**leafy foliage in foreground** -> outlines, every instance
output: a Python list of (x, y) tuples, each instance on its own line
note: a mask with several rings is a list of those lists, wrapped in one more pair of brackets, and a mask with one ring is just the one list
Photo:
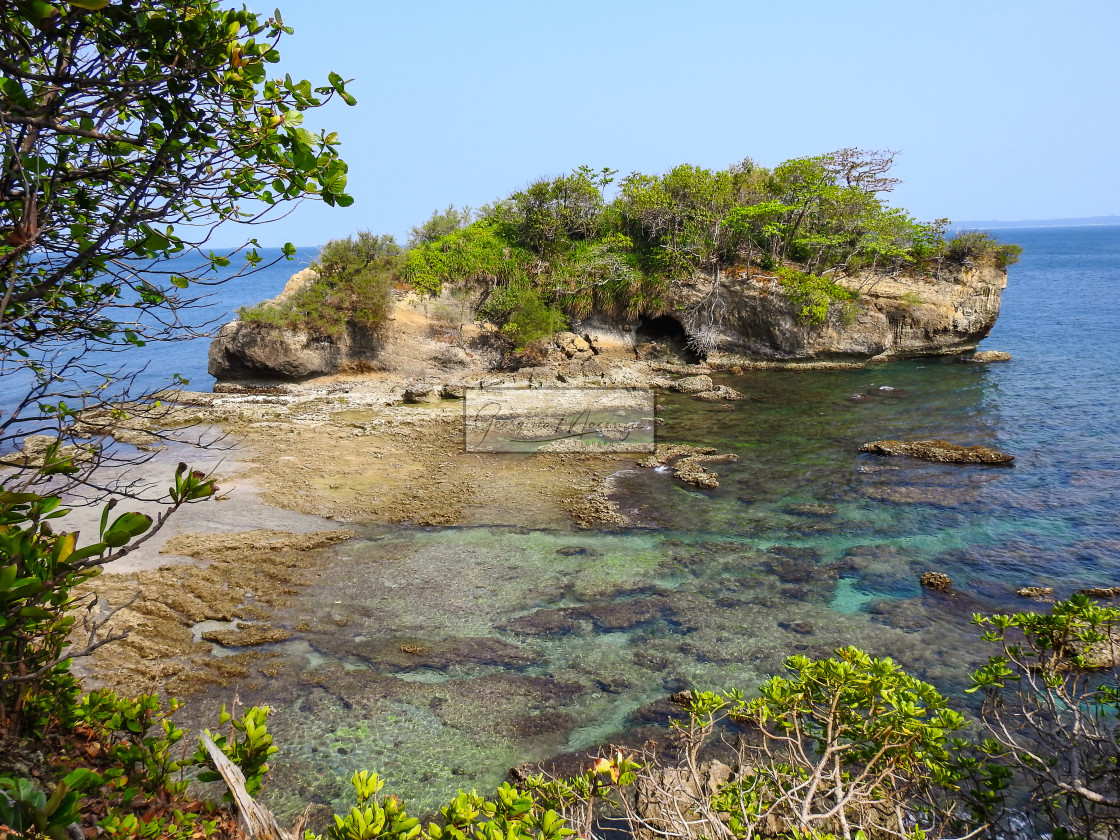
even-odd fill
[(955, 780), (948, 739), (949, 733), (963, 726), (963, 719), (932, 686), (904, 673), (891, 659), (874, 659), (856, 648), (839, 649), (833, 659), (813, 660), (798, 655), (786, 661), (790, 676), (775, 676), (761, 686), (761, 696), (748, 702), (741, 694), (695, 693), (689, 706), (690, 724), (684, 728), (688, 749), (697, 752), (723, 717), (739, 723), (748, 730), (737, 746), (739, 773), (706, 804), (734, 838), (749, 838), (770, 833), (775, 825), (807, 835), (830, 833), (848, 837), (861, 830), (869, 836), (910, 836), (906, 818), (940, 786), (952, 785)]
[[(384, 782), (374, 773), (363, 771), (354, 774), (350, 782), (355, 789), (356, 803), (346, 815), (336, 815), (327, 835), (330, 840), (462, 840), (561, 840), (575, 833), (556, 812), (542, 805), (532, 793), (504, 784), (497, 789), (493, 799), (486, 799), (474, 791), (468, 793), (461, 791), (440, 811), (442, 823), (430, 822), (424, 827), (417, 818), (409, 817), (397, 797), (391, 795), (378, 798)], [(304, 840), (323, 840), (308, 831)]]
[[(614, 750), (592, 761), (584, 772), (570, 778), (533, 777), (499, 787), (492, 798), (461, 790), (440, 812), (441, 819), (423, 825), (396, 796), (382, 794), (382, 779), (366, 771), (353, 774), (355, 806), (335, 817), (325, 836), (333, 840), (560, 840), (574, 835), (599, 837), (601, 816), (621, 813), (636, 833), (669, 831), (683, 840), (907, 838), (911, 840), (995, 835), (1009, 818), (1008, 791), (1014, 780), (1027, 785), (1038, 808), (1017, 816), (1032, 819), (1030, 830), (1066, 838), (1110, 835), (1117, 824), (1117, 767), (1109, 747), (1118, 715), (1114, 632), (1120, 628), (1120, 611), (1078, 596), (1055, 605), (1049, 612), (977, 617), (986, 637), (1003, 649), (973, 676), (973, 689), (987, 694), (979, 739), (964, 738), (965, 718), (932, 686), (904, 672), (896, 663), (847, 646), (828, 658), (789, 657), (786, 674), (767, 679), (753, 700), (738, 691), (689, 693), (685, 718), (674, 723), (680, 762), (667, 761), (665, 751), (642, 758)], [(14, 828), (61, 838), (75, 819), (95, 820), (107, 836), (185, 838), (212, 835), (229, 824), (228, 809), (187, 799), (184, 768), (201, 767), (203, 780), (219, 778), (206, 752), (177, 749), (184, 733), (169, 720), (179, 703), (164, 707), (154, 695), (129, 700), (98, 690), (69, 708), (70, 738), (97, 745), (95, 760), (60, 769), (65, 775), (48, 791), (27, 779), (0, 776), (0, 820)], [(267, 729), (268, 708), (251, 708), (239, 717), (223, 710), (220, 725), (230, 733), (213, 738), (219, 749), (244, 773), (249, 794), (259, 792), (276, 748)], [(733, 762), (727, 778), (713, 785), (703, 763), (714, 747)], [(661, 804), (658, 814), (638, 806), (641, 798)], [(137, 803), (150, 810), (141, 819)]]
[[(75, 406), (91, 400), (88, 377), (101, 375), (105, 388), (94, 391), (101, 401), (126, 399), (127, 371), (101, 370), (84, 354), (92, 346), (109, 347), (180, 338), (189, 325), (199, 286), (213, 285), (231, 260), (210, 250), (207, 242), (219, 224), (262, 222), (308, 196), (339, 207), (351, 204), (337, 134), (305, 127), (305, 116), (335, 98), (354, 104), (344, 80), (333, 72), (319, 87), (287, 75), (270, 79), (269, 70), (280, 61), (280, 44), (292, 31), (278, 14), (263, 16), (213, 0), (69, 0), (0, 0), (0, 278), (0, 370), (32, 382), (27, 400), (0, 418), (0, 444), (11, 444), (32, 424), (58, 432), (61, 400)], [(245, 247), (243, 273), (251, 273), (264, 261), (251, 239)]]
[(1120, 661), (1120, 608), (1100, 606), (1082, 594), (1054, 604), (1048, 613), (1023, 613), (974, 617), (974, 623), (984, 630), (982, 638), (999, 646), (1001, 652), (973, 674), (969, 691), (984, 693), (983, 717), (991, 739), (982, 747), (1026, 784), (1051, 825), (1074, 836), (1109, 836), (1120, 823), (1120, 769), (1118, 765), (1116, 734), (1120, 725), (1120, 685), (1116, 668)]
[[(82, 628), (74, 625), (80, 605), (89, 607), (91, 596), (79, 597), (74, 589), (100, 572), (103, 566), (138, 546), (183, 505), (212, 496), (218, 489), (211, 479), (181, 463), (167, 494), (167, 506), (157, 519), (132, 511), (113, 517), (114, 502), (103, 507), (97, 540), (84, 546), (78, 544), (78, 532), (55, 531), (50, 523), (66, 515), (59, 496), (0, 489), (0, 607), (0, 733), (43, 737), (55, 726), (72, 722), (78, 683), (70, 673), (71, 657), (87, 654), (122, 636), (104, 633), (105, 624), (113, 615), (112, 609), (99, 619), (87, 608)], [(76, 470), (71, 460), (59, 457), (57, 444), (49, 449), (41, 474), (47, 477)], [(85, 630), (85, 641), (72, 651), (71, 644)]]
[[(219, 778), (207, 753), (200, 748), (193, 756), (180, 747), (185, 733), (170, 721), (181, 703), (173, 698), (166, 709), (157, 695), (145, 695), (129, 701), (108, 690), (97, 690), (74, 705), (69, 741), (78, 757), (62, 761), (71, 768), (48, 795), (35, 780), (0, 776), (0, 824), (31, 834), (35, 831), (58, 840), (68, 839), (70, 825), (82, 822), (111, 837), (177, 840), (212, 836), (224, 820), (216, 805), (191, 799), (186, 794), (188, 783), (182, 772), (189, 768), (201, 768), (200, 781)], [(268, 767), (262, 759), (276, 752), (266, 726), (269, 709), (254, 707), (237, 718), (222, 710), (221, 725), (229, 725), (232, 736), (215, 740), (221, 750), (247, 777), (247, 787), (258, 792)]]

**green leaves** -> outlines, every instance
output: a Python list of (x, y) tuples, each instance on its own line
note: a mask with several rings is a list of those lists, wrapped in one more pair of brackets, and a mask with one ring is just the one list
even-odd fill
[(346, 91), (345, 86), (346, 82), (337, 73), (331, 72), (328, 77), (331, 86), (335, 92), (337, 92), (347, 105), (351, 106), (355, 105), (357, 100), (350, 94)]
[[(24, 712), (13, 714), (5, 721), (14, 733), (39, 734), (73, 715), (77, 684), (69, 673), (69, 647), (74, 618), (70, 613), (77, 604), (74, 587), (100, 572), (100, 565), (126, 551), (153, 528), (155, 521), (147, 514), (131, 511), (112, 517), (117, 501), (105, 504), (97, 529), (98, 540), (81, 546), (76, 532), (55, 531), (48, 522), (66, 515), (58, 497), (11, 491), (0, 485), (0, 662), (17, 663), (14, 672), (33, 675), (20, 681), (0, 680), (0, 707)], [(182, 464), (176, 475), (169, 501), (173, 507), (208, 497), (218, 490), (212, 480)]]
[[(0, 355), (19, 355), (45, 339), (122, 341), (140, 346), (161, 329), (128, 327), (99, 314), (147, 268), (145, 261), (202, 246), (209, 232), (191, 244), (183, 235), (242, 218), (242, 203), (258, 199), (274, 205), (320, 193), (331, 204), (349, 205), (344, 167), (336, 150), (338, 136), (303, 126), (306, 113), (335, 97), (354, 103), (337, 73), (317, 92), (308, 80), (267, 79), (265, 68), (280, 59), (277, 42), (288, 30), (277, 16), (266, 20), (244, 9), (225, 9), (215, 0), (141, 1), (123, 5), (100, 0), (49, 3), (42, 0), (14, 0), (13, 20), (0, 31), (0, 51), (8, 63), (0, 87), (0, 133), (13, 156), (9, 168), (30, 175), (40, 192), (0, 199), (0, 230), (15, 232), (0, 250), (0, 270), (14, 282), (3, 316), (9, 328), (0, 344)], [(137, 308), (181, 309), (191, 302), (141, 285)], [(180, 275), (170, 283), (183, 290), (200, 275)], [(227, 258), (214, 258), (208, 270), (229, 266)], [(277, 180), (287, 185), (278, 193), (269, 186)], [(175, 323), (163, 313), (158, 323)]]
[[(223, 704), (220, 716), (220, 726), (230, 725), (232, 733), (228, 738), (225, 734), (214, 735), (207, 730), (217, 747), (235, 764), (239, 767), (246, 777), (246, 789), (250, 795), (256, 795), (260, 790), (269, 768), (267, 759), (279, 751), (267, 729), (267, 719), (272, 709), (266, 706), (249, 708), (240, 718), (234, 718)], [(199, 774), (200, 781), (215, 781), (221, 778), (204, 747), (200, 745), (194, 756), (194, 763), (212, 768)], [(225, 798), (230, 799), (228, 793)]]
[(218, 492), (218, 486), (202, 472), (197, 470), (191, 470), (186, 464), (181, 462), (176, 470), (173, 486), (169, 488), (169, 497), (174, 503), (179, 504), (201, 500), (212, 496)]
[(102, 526), (101, 539), (108, 547), (117, 548), (125, 545), (133, 539), (147, 531), (152, 526), (152, 518), (148, 515), (137, 513), (126, 513), (113, 521), (107, 528)]
[[(423, 828), (417, 819), (408, 816), (403, 803), (393, 794), (378, 798), (383, 783), (375, 772), (360, 771), (351, 778), (357, 802), (346, 814), (336, 814), (326, 836), (332, 840), (482, 840), (563, 840), (575, 833), (561, 814), (537, 800), (533, 792), (516, 788), (506, 783), (500, 786), (492, 799), (487, 799), (474, 792), (461, 791), (440, 809), (441, 823), (432, 822)], [(305, 840), (321, 840), (308, 832)]]
[(693, 691), (689, 707), (691, 726), (678, 726), (683, 732), (707, 736), (721, 717), (728, 716), (759, 731), (762, 741), (747, 750), (745, 776), (722, 789), (711, 801), (738, 836), (749, 836), (770, 817), (809, 833), (832, 808), (841, 805), (857, 829), (871, 802), (908, 804), (902, 793), (933, 784), (953, 785), (956, 772), (947, 734), (964, 725), (964, 720), (933, 687), (904, 672), (890, 659), (872, 657), (855, 647), (845, 647), (826, 660), (794, 655), (786, 659), (787, 676), (773, 676), (759, 688), (760, 697), (746, 703), (740, 694), (723, 695)]
[(793, 302), (800, 306), (799, 317), (806, 324), (820, 324), (827, 320), (832, 304), (850, 302), (859, 297), (856, 293), (828, 279), (798, 271), (784, 266), (777, 268), (779, 283)]

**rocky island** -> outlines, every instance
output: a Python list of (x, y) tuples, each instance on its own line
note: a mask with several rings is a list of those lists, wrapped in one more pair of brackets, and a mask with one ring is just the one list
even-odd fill
[(844, 151), (764, 169), (749, 161), (719, 172), (683, 165), (662, 176), (629, 175), (612, 202), (604, 197), (614, 172), (583, 169), (556, 179), (542, 180), (476, 213), (449, 208), (414, 230), (405, 252), (389, 237), (367, 234), (329, 244), (318, 264), (295, 275), (279, 297), (249, 309), (220, 331), (210, 347), (210, 373), (221, 381), (300, 380), (336, 373), (376, 372), (443, 383), (490, 374), (517, 374), (538, 384), (589, 382), (616, 384), (658, 378), (643, 362), (684, 364), (702, 362), (716, 369), (775, 367), (827, 368), (922, 356), (967, 354), (988, 334), (997, 319), (1008, 266), (1018, 251), (977, 232), (944, 239), (944, 221), (921, 225), (878, 197), (892, 186), (882, 152)]

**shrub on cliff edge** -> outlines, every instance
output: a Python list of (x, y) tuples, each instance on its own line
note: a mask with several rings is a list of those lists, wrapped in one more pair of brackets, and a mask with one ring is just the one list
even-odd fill
[(352, 325), (372, 332), (384, 323), (392, 304), (391, 292), (400, 266), (402, 251), (392, 236), (361, 231), (354, 237), (332, 240), (325, 245), (313, 266), (318, 276), (287, 298), (277, 303), (268, 302), (240, 309), (238, 313), (242, 321), (283, 329), (302, 329), (316, 336), (338, 338)]
[(945, 244), (945, 253), (949, 259), (966, 265), (975, 262), (991, 262), (1001, 269), (1018, 262), (1023, 247), (1013, 244), (1001, 243), (984, 231), (961, 231)]

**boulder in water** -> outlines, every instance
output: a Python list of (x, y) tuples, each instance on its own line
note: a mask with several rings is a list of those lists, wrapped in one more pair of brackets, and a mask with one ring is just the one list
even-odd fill
[(989, 351), (979, 351), (972, 354), (970, 356), (962, 357), (962, 361), (969, 363), (981, 363), (1004, 362), (1012, 360), (1011, 354), (1001, 351), (987, 350)]
[(1016, 590), (1016, 594), (1023, 597), (1041, 601), (1051, 601), (1054, 590), (1052, 587), (1031, 586), (1025, 586)]
[(715, 387), (711, 377), (704, 374), (690, 376), (686, 376), (674, 382), (670, 385), (671, 389), (678, 392), (688, 394), (697, 394), (714, 390)]

